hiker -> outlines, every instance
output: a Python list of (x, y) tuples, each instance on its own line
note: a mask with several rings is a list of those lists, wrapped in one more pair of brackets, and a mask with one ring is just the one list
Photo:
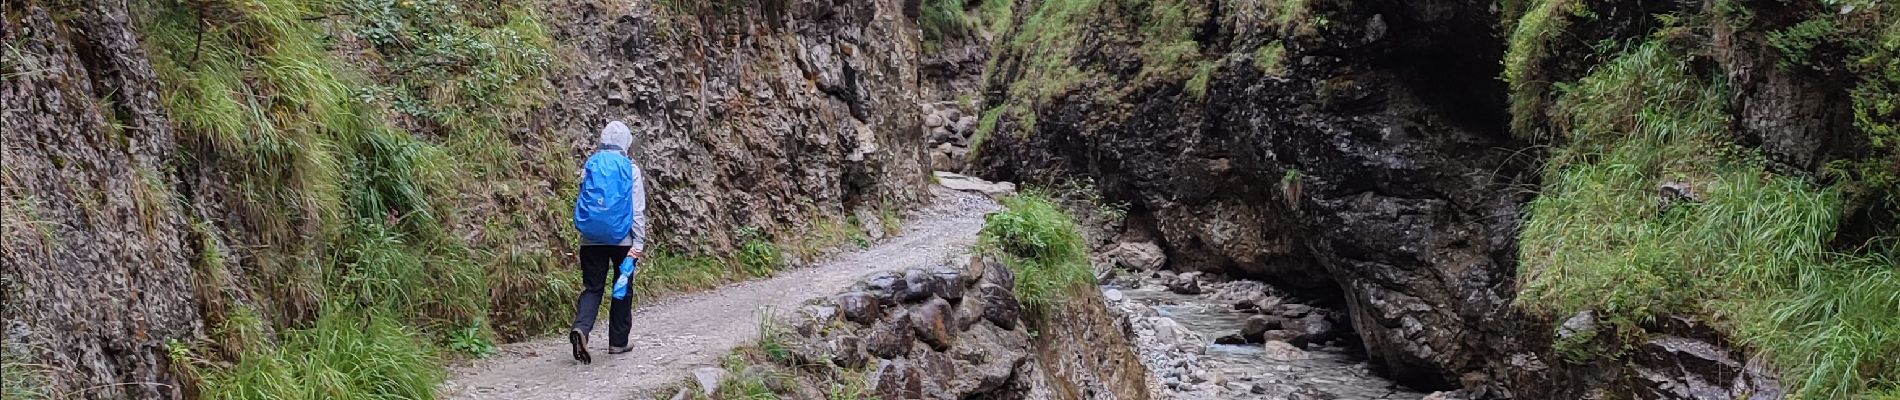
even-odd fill
[[(633, 139), (630, 129), (621, 121), (612, 121), (603, 128), (600, 135), (600, 147), (587, 159), (575, 207), (574, 225), (581, 236), (579, 258), (584, 287), (577, 301), (577, 309), (569, 339), (575, 360), (584, 364), (591, 363), (591, 357), (586, 348), (588, 335), (593, 329), (610, 270), (619, 275), (623, 261), (637, 261), (641, 257), (645, 241), (646, 220), (644, 216), (646, 201), (641, 170), (628, 156)], [(609, 355), (631, 351), (629, 340), (631, 320), (630, 298), (618, 296), (611, 300), (608, 325)]]

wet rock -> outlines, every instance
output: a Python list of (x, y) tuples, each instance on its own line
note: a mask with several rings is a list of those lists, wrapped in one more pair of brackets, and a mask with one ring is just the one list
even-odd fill
[(1323, 343), (1331, 340), (1338, 336), (1338, 331), (1335, 325), (1324, 316), (1317, 313), (1308, 315), (1300, 321), (1300, 330), (1299, 332), (1306, 343)]
[(865, 350), (872, 355), (884, 359), (890, 359), (899, 357), (908, 352), (914, 339), (911, 317), (904, 308), (894, 308), (891, 316), (887, 318), (876, 326), (872, 327), (865, 340)]
[(1263, 341), (1278, 341), (1287, 342), (1300, 347), (1305, 347), (1308, 342), (1305, 336), (1299, 332), (1288, 330), (1270, 330), (1262, 334)]
[(1305, 317), (1313, 311), (1313, 307), (1304, 304), (1288, 303), (1275, 306), (1275, 313), (1283, 317), (1296, 319)]
[(1283, 341), (1266, 341), (1263, 346), (1264, 351), (1263, 356), (1269, 359), (1279, 361), (1297, 361), (1309, 359), (1311, 356), (1297, 346)]
[(984, 319), (997, 326), (1012, 331), (1018, 324), (1021, 312), (1021, 305), (1010, 290), (992, 283), (984, 283), (978, 287), (978, 295), (985, 304), (983, 312)]
[(964, 115), (957, 119), (952, 125), (953, 131), (962, 137), (967, 137), (975, 131), (978, 126), (979, 120), (976, 116), (970, 115)]
[(1200, 280), (1201, 273), (1197, 272), (1190, 272), (1177, 275), (1167, 285), (1170, 291), (1178, 294), (1191, 295), (1197, 295), (1203, 292)]
[(933, 298), (916, 308), (910, 315), (911, 326), (917, 338), (930, 346), (934, 351), (945, 351), (953, 345), (955, 336), (951, 328), (955, 323), (953, 311), (947, 302), (939, 298)]
[(1270, 330), (1281, 329), (1285, 323), (1285, 319), (1277, 316), (1255, 315), (1247, 319), (1243, 324), (1240, 335), (1249, 342), (1256, 343), (1264, 341), (1263, 337), (1264, 333)]
[(836, 297), (835, 301), (846, 320), (863, 325), (869, 325), (877, 321), (881, 311), (882, 296), (861, 292), (847, 292)]
[(1247, 344), (1249, 341), (1239, 334), (1233, 334), (1231, 335), (1222, 336), (1215, 339), (1216, 344), (1232, 345)]

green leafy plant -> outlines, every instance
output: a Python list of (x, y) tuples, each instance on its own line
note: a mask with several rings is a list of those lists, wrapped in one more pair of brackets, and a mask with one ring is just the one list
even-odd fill
[(476, 358), (487, 358), (496, 352), (496, 346), (488, 337), (484, 330), (485, 323), (478, 319), (476, 323), (451, 333), (447, 341), (447, 347), (451, 350), (458, 351)]

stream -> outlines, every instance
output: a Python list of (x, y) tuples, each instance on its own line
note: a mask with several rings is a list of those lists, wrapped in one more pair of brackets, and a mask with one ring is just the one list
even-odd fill
[[(1174, 398), (1269, 399), (1304, 400), (1335, 399), (1374, 399), (1421, 400), (1426, 394), (1412, 391), (1373, 373), (1360, 350), (1337, 346), (1340, 341), (1324, 344), (1310, 344), (1304, 351), (1284, 342), (1268, 343), (1216, 344), (1214, 338), (1236, 334), (1254, 313), (1235, 310), (1232, 302), (1216, 300), (1207, 295), (1179, 295), (1149, 281), (1137, 288), (1107, 288), (1121, 292), (1121, 308), (1129, 314), (1140, 335), (1149, 335), (1142, 342), (1159, 349), (1143, 349), (1144, 357), (1156, 379)], [(1184, 329), (1190, 333), (1154, 333)]]

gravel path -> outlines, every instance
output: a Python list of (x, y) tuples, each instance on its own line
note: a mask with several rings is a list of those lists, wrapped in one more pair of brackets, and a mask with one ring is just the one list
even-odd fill
[(790, 310), (807, 299), (836, 293), (857, 278), (873, 272), (943, 264), (968, 251), (982, 225), (983, 215), (999, 208), (993, 201), (983, 196), (933, 187), (934, 200), (929, 206), (912, 215), (902, 233), (862, 250), (838, 254), (834, 259), (809, 268), (789, 271), (768, 279), (740, 283), (714, 290), (670, 298), (634, 311), (631, 342), (635, 350), (626, 354), (606, 355), (605, 312), (589, 341), (595, 362), (584, 366), (572, 360), (564, 334), (503, 346), (495, 356), (455, 368), (441, 390), (445, 397), (456, 399), (609, 399), (652, 398), (655, 392), (672, 383), (682, 382), (692, 368), (717, 365), (719, 358), (737, 346), (756, 340), (760, 309)]

